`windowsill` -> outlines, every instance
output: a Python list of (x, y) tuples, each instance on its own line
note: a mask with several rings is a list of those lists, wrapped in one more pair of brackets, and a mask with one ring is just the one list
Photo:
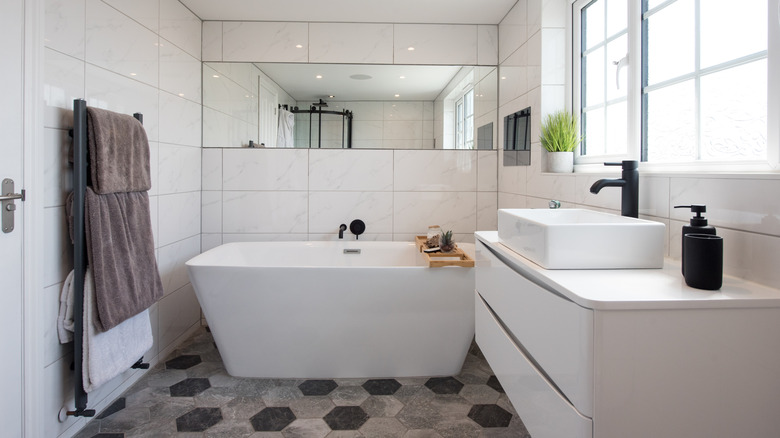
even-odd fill
[[(697, 166), (687, 165), (651, 165), (640, 163), (639, 171), (641, 176), (670, 177), (714, 177), (726, 179), (767, 179), (771, 180), (780, 179), (780, 168), (773, 169), (767, 164), (736, 166), (731, 169), (726, 169), (704, 165)], [(606, 168), (602, 165), (592, 163), (590, 164), (575, 164), (573, 175), (603, 175), (612, 176), (620, 174), (620, 167)], [(561, 175), (563, 174), (545, 173), (549, 175)]]

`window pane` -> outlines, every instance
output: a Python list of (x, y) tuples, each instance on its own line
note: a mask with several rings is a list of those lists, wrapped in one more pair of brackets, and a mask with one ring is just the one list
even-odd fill
[(604, 109), (600, 108), (585, 112), (582, 117), (585, 130), (585, 134), (583, 142), (585, 152), (590, 156), (604, 155), (606, 150), (605, 146), (604, 125)]
[(692, 161), (697, 160), (697, 141), (694, 104), (695, 100), (695, 88), (693, 79), (654, 91), (647, 95), (647, 124), (646, 129), (648, 162), (669, 162)]
[(667, 0), (647, 0), (648, 6), (648, 10), (651, 10), (661, 4)]
[(604, 16), (605, 12), (604, 10), (605, 0), (597, 0), (582, 9), (582, 30), (583, 28), (582, 42), (583, 48), (588, 49), (604, 41), (604, 33), (605, 29)]
[(650, 16), (647, 21), (647, 44), (648, 50), (647, 59), (648, 79), (647, 84), (652, 85), (693, 71), (695, 66), (694, 49), (695, 39), (694, 0), (680, 0), (675, 3)]
[(607, 116), (606, 143), (606, 153), (611, 155), (614, 154), (623, 154), (627, 153), (628, 138), (627, 135), (627, 102), (623, 101), (608, 106), (606, 112)]
[(601, 104), (604, 102), (605, 65), (604, 56), (605, 48), (601, 47), (583, 58), (583, 62), (585, 66), (585, 76), (582, 80), (582, 85), (585, 90), (582, 97), (583, 99), (582, 105), (585, 107)]
[(705, 68), (714, 65), (767, 49), (767, 0), (742, 0), (737, 4), (729, 0), (707, 0), (701, 2), (700, 10), (701, 18), (701, 66)]
[(608, 0), (606, 7), (607, 7), (607, 13), (606, 26), (607, 36), (610, 37), (627, 29), (627, 4), (628, 0)]
[(766, 82), (767, 63), (766, 59), (705, 76), (701, 80), (702, 160), (766, 160), (767, 152), (766, 134), (767, 130), (767, 91)]
[(607, 44), (607, 80), (606, 84), (607, 90), (607, 101), (626, 96), (627, 84), (627, 65), (624, 65), (620, 70), (619, 84), (620, 88), (618, 88), (617, 67), (614, 63), (619, 61), (627, 55), (627, 43), (628, 39), (627, 35), (624, 35)]

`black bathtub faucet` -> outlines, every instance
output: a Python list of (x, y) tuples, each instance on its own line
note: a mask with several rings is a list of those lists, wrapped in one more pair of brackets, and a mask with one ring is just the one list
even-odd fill
[(347, 225), (345, 224), (341, 224), (339, 228), (339, 239), (343, 239), (343, 234), (346, 229), (347, 229)]
[(603, 164), (606, 166), (622, 166), (622, 174), (620, 179), (601, 179), (595, 182), (590, 189), (590, 193), (598, 194), (603, 187), (621, 187), (622, 191), (621, 202), (621, 215), (624, 216), (638, 218), (638, 198), (639, 192), (638, 188), (639, 184), (638, 161), (632, 160), (624, 160), (621, 162), (608, 162)]

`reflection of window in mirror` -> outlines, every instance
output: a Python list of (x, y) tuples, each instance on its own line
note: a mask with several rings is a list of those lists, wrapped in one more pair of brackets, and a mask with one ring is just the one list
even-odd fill
[(473, 88), (465, 92), (463, 96), (456, 102), (456, 149), (474, 149), (474, 93)]

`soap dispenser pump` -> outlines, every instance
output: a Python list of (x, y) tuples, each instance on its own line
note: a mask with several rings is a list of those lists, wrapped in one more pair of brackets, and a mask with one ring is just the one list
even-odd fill
[[(706, 212), (706, 205), (700, 204), (694, 204), (690, 205), (681, 205), (673, 207), (675, 208), (688, 208), (696, 215), (690, 219), (690, 224), (683, 227), (682, 231), (683, 243), (682, 247), (683, 251), (681, 260), (684, 260), (684, 236), (687, 234), (701, 234), (716, 235), (716, 231), (715, 227), (708, 225), (708, 220), (701, 214)], [(685, 276), (685, 265), (683, 262), (682, 267), (682, 272)]]

